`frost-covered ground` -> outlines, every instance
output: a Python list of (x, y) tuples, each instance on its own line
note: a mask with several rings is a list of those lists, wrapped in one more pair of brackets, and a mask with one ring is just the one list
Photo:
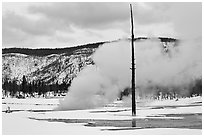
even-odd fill
[[(53, 109), (57, 107), (58, 103), (58, 99), (15, 99), (7, 98), (2, 100), (2, 134), (51, 134), (55, 135), (66, 134), (115, 134), (119, 135), (124, 134), (130, 135), (133, 134), (154, 134), (152, 135), (163, 134), (169, 135), (176, 134), (180, 134), (201, 135), (202, 129), (202, 97), (195, 97), (191, 98), (188, 98), (176, 100), (150, 101), (137, 102), (137, 116), (132, 118), (131, 113), (131, 107), (124, 107), (124, 102), (118, 101), (105, 107), (101, 108), (85, 110), (59, 111), (53, 111)], [(9, 106), (12, 112), (13, 113), (4, 113)]]

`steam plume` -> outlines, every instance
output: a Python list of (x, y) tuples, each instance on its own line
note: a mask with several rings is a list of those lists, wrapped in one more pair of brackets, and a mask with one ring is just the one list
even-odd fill
[[(131, 74), (130, 65), (131, 67), (130, 41), (124, 41), (109, 43), (102, 46), (94, 53), (93, 58), (95, 65), (84, 68), (73, 81), (68, 93), (64, 99), (60, 101), (60, 104), (58, 109), (62, 110), (79, 109), (86, 109), (103, 106), (104, 104), (112, 102), (113, 100), (117, 98), (118, 94), (126, 88), (130, 87), (131, 78)], [(163, 46), (159, 40), (144, 40), (146, 41), (135, 42), (136, 66), (136, 83), (137, 87), (141, 87), (144, 89), (140, 92), (145, 92), (145, 88), (149, 86), (159, 85), (164, 86), (174, 86), (188, 84), (197, 78), (201, 77), (201, 59), (202, 55), (201, 50), (201, 44), (195, 42), (179, 43), (179, 45), (173, 48), (169, 47), (168, 54), (164, 52)]]

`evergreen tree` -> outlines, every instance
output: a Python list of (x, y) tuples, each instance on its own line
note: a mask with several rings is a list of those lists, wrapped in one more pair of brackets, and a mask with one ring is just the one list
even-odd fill
[(25, 97), (25, 93), (29, 92), (27, 90), (27, 83), (25, 75), (23, 75), (22, 87), (21, 85), (22, 89), (22, 91), (24, 94)]
[(32, 86), (31, 81), (28, 85), (28, 91), (31, 96), (33, 92), (32, 90)]
[(11, 96), (14, 97), (18, 90), (17, 80), (14, 79), (11, 83)]
[(8, 78), (5, 78), (4, 81), (3, 83), (2, 81), (3, 85), (2, 83), (2, 88), (4, 91), (3, 95), (7, 96), (9, 88), (9, 82)]
[(37, 89), (38, 95), (41, 95), (41, 90), (42, 92), (41, 87), (41, 81), (39, 80), (37, 85)]
[(58, 93), (59, 89), (59, 85), (57, 80), (56, 82), (56, 93)]
[(43, 97), (45, 97), (46, 89), (46, 85), (45, 85), (44, 81), (40, 82), (42, 83), (41, 88), (42, 91), (41, 91), (43, 95)]
[(36, 90), (35, 81), (33, 80), (31, 85), (32, 87), (32, 95), (34, 98), (34, 94)]
[(12, 82), (10, 80), (8, 83), (8, 90), (11, 96), (12, 96)]

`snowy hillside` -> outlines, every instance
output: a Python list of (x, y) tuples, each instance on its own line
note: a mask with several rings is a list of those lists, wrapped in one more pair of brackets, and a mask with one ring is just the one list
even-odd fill
[(3, 79), (7, 78), (13, 80), (11, 79), (16, 79), (20, 82), (22, 79), (23, 75), (25, 75), (29, 81), (37, 80), (40, 79), (49, 84), (54, 83), (58, 80), (58, 83), (62, 83), (64, 81), (66, 82), (73, 79), (76, 75), (83, 67), (92, 63), (91, 56), (91, 55), (94, 51), (94, 49), (85, 49), (81, 50), (77, 50), (71, 55), (65, 54), (67, 53), (59, 54), (54, 54), (46, 56), (41, 57), (39, 56), (34, 56), (24, 55), (26, 54), (13, 53), (3, 54), (2, 59), (2, 77)]
[[(90, 65), (94, 63), (91, 57), (94, 52), (101, 44), (106, 43), (104, 42), (100, 43), (96, 43), (95, 45), (97, 46), (89, 46), (89, 44), (76, 47), (74, 47), (74, 50), (70, 48), (64, 48), (64, 52), (63, 53), (63, 49), (56, 49), (56, 54), (43, 53), (43, 56), (39, 56), (39, 53), (44, 52), (42, 48), (42, 51), (36, 50), (36, 55), (32, 54), (31, 55), (21, 54), (25, 52), (19, 53), (10, 53), (8, 52), (13, 52), (13, 49), (3, 49), (2, 62), (2, 76), (3, 82), (5, 79), (12, 80), (16, 79), (18, 84), (22, 82), (23, 75), (25, 75), (27, 80), (31, 82), (35, 80), (41, 80), (48, 84), (50, 84), (58, 82), (59, 84), (63, 82), (68, 82), (74, 78), (80, 70), (82, 70), (85, 66)], [(163, 44), (164, 49), (168, 46), (176, 45), (175, 44), (175, 39), (163, 38), (159, 38)], [(148, 39), (146, 38), (139, 38), (135, 41), (143, 39)], [(16, 52), (21, 52), (21, 49), (17, 49), (20, 50)], [(28, 50), (32, 50), (30, 49), (25, 49), (25, 51)], [(51, 50), (50, 53), (55, 53)], [(50, 50), (45, 49), (45, 51), (49, 51)], [(45, 55), (48, 54), (50, 55)]]

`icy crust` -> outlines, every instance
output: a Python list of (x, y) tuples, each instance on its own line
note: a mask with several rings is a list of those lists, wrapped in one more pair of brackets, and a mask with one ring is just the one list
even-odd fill
[[(90, 135), (88, 134), (97, 135), (126, 135), (176, 135), (201, 135), (201, 130), (195, 129), (187, 129), (165, 128), (149, 129), (129, 130), (111, 131), (106, 130), (104, 129), (114, 128), (112, 127), (87, 127), (83, 126), (83, 123), (77, 124), (70, 124), (58, 122), (37, 121), (24, 118), (25, 117), (18, 117), (10, 115), (3, 114), (2, 124), (2, 131), (3, 135), (7, 134), (12, 135), (59, 135)], [(19, 124), (19, 123), (23, 123), (24, 124)]]
[[(114, 134), (118, 135), (125, 134), (150, 135), (154, 134), (155, 135), (161, 134), (170, 135), (178, 134), (185, 135), (201, 135), (201, 129), (195, 129), (173, 128), (164, 128), (136, 129), (132, 128), (125, 130), (119, 130), (119, 127), (91, 127), (83, 126), (88, 123), (74, 123), (54, 122), (56, 121), (49, 122), (41, 119), (86, 119), (109, 120), (127, 120), (144, 118), (147, 119), (181, 119), (184, 117), (166, 117), (161, 115), (168, 114), (193, 114), (202, 113), (202, 106), (200, 105), (188, 106), (200, 102), (202, 103), (202, 97), (195, 97), (191, 98), (180, 99), (177, 101), (174, 100), (158, 101), (146, 104), (146, 106), (141, 106), (137, 108), (137, 116), (132, 118), (131, 113), (131, 107), (124, 107), (121, 105), (121, 101), (113, 103), (115, 105), (108, 105), (105, 107), (93, 109), (84, 110), (62, 111), (56, 111), (52, 110), (58, 105), (58, 99), (42, 99), (44, 98), (36, 99), (2, 99), (2, 111), (4, 111), (9, 105), (12, 111), (20, 107), (23, 111), (8, 113), (2, 113), (2, 130), (3, 134), (41, 134), (63, 135), (68, 134), (104, 134)], [(165, 108), (158, 109), (150, 109), (157, 106), (162, 106)], [(164, 107), (170, 104), (176, 108), (166, 108)], [(37, 112), (29, 110), (44, 110)], [(118, 131), (110, 130), (110, 129), (115, 129)]]

